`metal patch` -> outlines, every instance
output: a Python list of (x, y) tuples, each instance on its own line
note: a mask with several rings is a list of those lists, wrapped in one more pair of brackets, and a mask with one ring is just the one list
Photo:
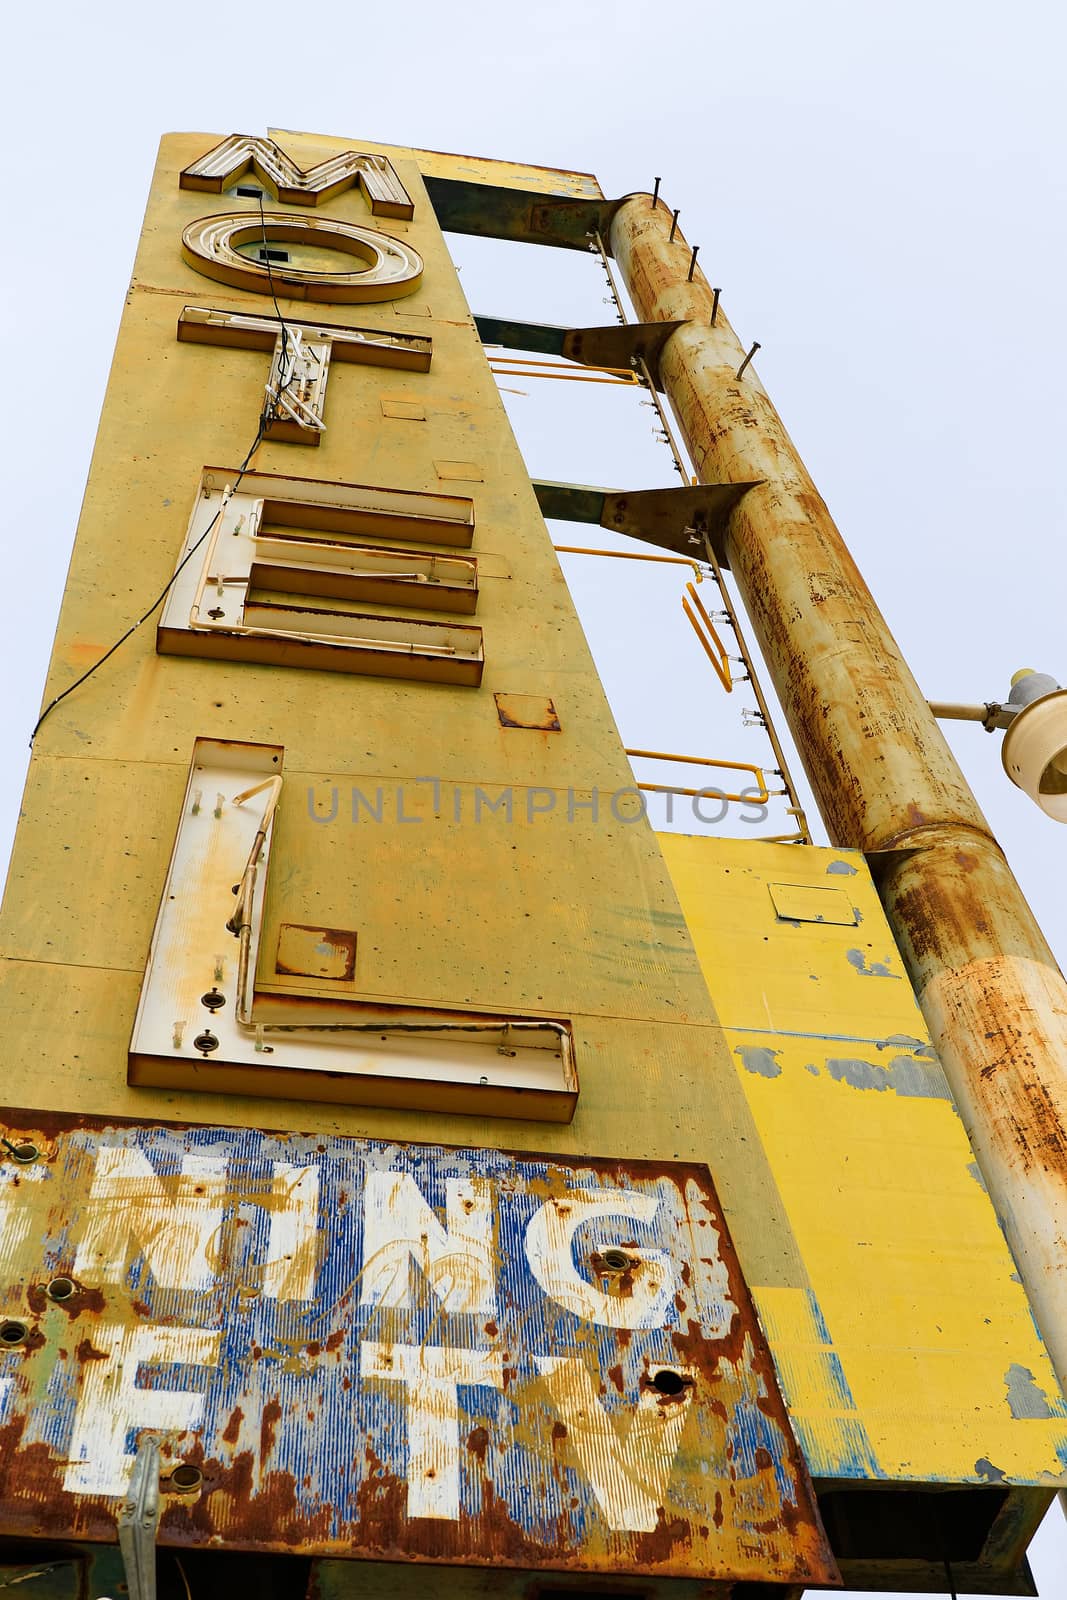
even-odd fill
[(358, 934), (353, 930), (316, 928), (298, 924), (282, 923), (279, 928), (275, 970), (280, 974), (349, 981), (354, 977)]
[[(724, 1580), (833, 1581), (836, 1574), (758, 1324), (705, 1167), (548, 1157), (222, 1128), (153, 1126), (22, 1113), (0, 1161), (0, 1316), (25, 1330), (0, 1353), (0, 1533), (111, 1539), (139, 1441), (158, 1440), (165, 1502), (160, 1542), (456, 1563), (666, 1574)], [(198, 1493), (166, 1493), (178, 1464), (200, 1468)]]
[(768, 888), (778, 920), (846, 926), (855, 926), (859, 919), (846, 891), (836, 888), (816, 887), (805, 884), (769, 883)]
[(496, 692), (494, 696), (499, 721), (502, 727), (552, 732), (561, 731), (561, 725), (557, 711), (551, 698), (542, 695)]

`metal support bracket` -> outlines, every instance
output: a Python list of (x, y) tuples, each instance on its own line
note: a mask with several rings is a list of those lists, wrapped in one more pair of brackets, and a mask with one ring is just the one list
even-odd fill
[(530, 191), (424, 175), (424, 184), (442, 230), (586, 251), (590, 238), (598, 233), (607, 241), (614, 216), (629, 196), (613, 200), (598, 198), (545, 197)]
[(124, 1566), (129, 1600), (156, 1600), (156, 1542), (161, 1512), (159, 1481), (160, 1460), (158, 1443), (154, 1439), (145, 1437), (140, 1441), (126, 1499), (118, 1516), (118, 1539)]
[(686, 324), (680, 321), (628, 324), (576, 329), (489, 317), (475, 316), (475, 325), (484, 344), (501, 344), (508, 348), (559, 356), (591, 366), (610, 368), (636, 367), (642, 360), (655, 387), (661, 391), (664, 387), (659, 370), (662, 351), (673, 333)]
[(532, 485), (544, 518), (595, 524), (688, 557), (703, 550), (706, 535), (721, 566), (726, 566), (725, 531), (732, 509), (755, 483), (717, 484), (626, 492), (566, 483), (534, 481)]

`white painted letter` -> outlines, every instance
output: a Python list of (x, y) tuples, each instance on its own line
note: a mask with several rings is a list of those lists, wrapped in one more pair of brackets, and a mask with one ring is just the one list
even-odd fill
[[(567, 1357), (534, 1358), (552, 1406), (566, 1426), (569, 1443), (585, 1475), (608, 1527), (617, 1532), (655, 1532), (691, 1402), (694, 1387), (688, 1383), (677, 1397), (665, 1402), (652, 1388), (641, 1390), (637, 1405), (622, 1428), (602, 1407), (592, 1375), (581, 1360)], [(670, 1368), (682, 1376), (691, 1376), (687, 1368)]]
[(197, 1426), (202, 1415), (203, 1395), (195, 1392), (138, 1388), (137, 1381), (139, 1365), (174, 1363), (197, 1366), (217, 1365), (221, 1334), (215, 1330), (162, 1326), (125, 1327), (105, 1324), (92, 1327), (92, 1348), (81, 1364), (82, 1384), (64, 1478), (67, 1493), (113, 1496), (124, 1495), (135, 1458), (126, 1451), (128, 1431), (143, 1428), (180, 1434)]
[(458, 1313), (491, 1314), (496, 1310), (491, 1180), (482, 1178), (446, 1180), (446, 1227), (442, 1226), (410, 1175), (396, 1172), (372, 1173), (366, 1181), (364, 1204), (364, 1243), (360, 1303), (409, 1308), (410, 1260), (415, 1260), (445, 1310)]
[(364, 1381), (372, 1378), (403, 1383), (406, 1388), (408, 1517), (458, 1520), (460, 1511), (460, 1457), (458, 1385), (484, 1386), (501, 1389), (503, 1381), (502, 1354), (498, 1351), (364, 1342), (360, 1349), (360, 1376)]
[(184, 1156), (180, 1176), (161, 1180), (140, 1150), (106, 1145), (98, 1151), (93, 1183), (85, 1208), (85, 1230), (74, 1261), (73, 1274), (90, 1282), (124, 1280), (131, 1262), (130, 1241), (142, 1252), (157, 1284), (170, 1288), (201, 1289), (210, 1287), (216, 1279), (216, 1258), (226, 1185), (226, 1160), (192, 1154)]
[(283, 1300), (307, 1300), (313, 1298), (318, 1261), (317, 1232), (319, 1193), (318, 1166), (302, 1167), (275, 1161), (270, 1216), (270, 1227), (267, 1258), (262, 1271), (261, 1290), (263, 1296)]
[(572, 1251), (574, 1234), (583, 1222), (617, 1216), (650, 1223), (660, 1203), (654, 1195), (626, 1191), (576, 1190), (546, 1201), (533, 1215), (526, 1230), (525, 1249), (530, 1269), (545, 1293), (582, 1320), (616, 1328), (633, 1329), (660, 1325), (675, 1286), (668, 1253), (627, 1248), (627, 1255), (636, 1263), (629, 1275), (628, 1294), (610, 1295), (576, 1272)]

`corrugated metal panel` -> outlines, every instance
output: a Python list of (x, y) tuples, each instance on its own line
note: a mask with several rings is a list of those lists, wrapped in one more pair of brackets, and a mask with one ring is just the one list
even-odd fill
[[(573, 1160), (205, 1127), (176, 1128), (27, 1115), (9, 1133), (0, 1199), (1, 1330), (0, 1518), (7, 1533), (109, 1538), (139, 1436), (161, 1439), (165, 1489), (177, 1464), (198, 1467), (203, 1484), (191, 1494), (169, 1494), (162, 1542), (428, 1560), (785, 1581), (835, 1576), (769, 1359), (706, 1169), (695, 1165)], [(38, 1158), (17, 1159), (28, 1139)]]

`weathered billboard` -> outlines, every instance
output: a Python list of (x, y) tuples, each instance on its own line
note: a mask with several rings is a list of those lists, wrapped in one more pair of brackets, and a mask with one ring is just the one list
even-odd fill
[(835, 1573), (761, 1334), (705, 1167), (563, 1158), (221, 1128), (152, 1126), (35, 1114), (13, 1117), (0, 1162), (0, 1510), (4, 1532), (111, 1540), (140, 1440), (159, 1440), (165, 1501), (160, 1542), (355, 1556), (732, 1578), (832, 1581)]

